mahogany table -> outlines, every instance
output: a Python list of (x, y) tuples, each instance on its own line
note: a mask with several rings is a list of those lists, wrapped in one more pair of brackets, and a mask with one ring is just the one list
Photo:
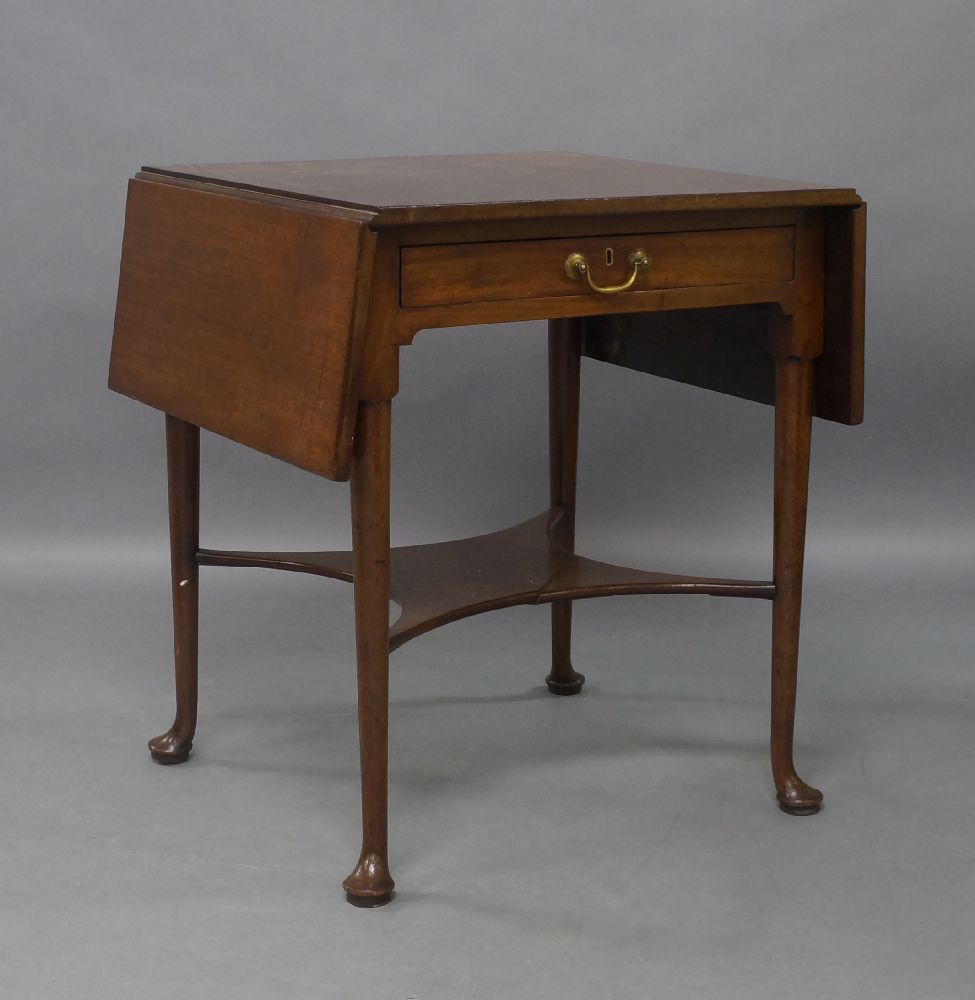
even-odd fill
[[(177, 710), (172, 728), (148, 744), (159, 763), (183, 763), (190, 753), (197, 719), (198, 570), (201, 565), (269, 567), (344, 580), (354, 583), (363, 836), (360, 858), (344, 885), (349, 901), (366, 906), (388, 902), (394, 886), (387, 863), (388, 652), (433, 628), (475, 613), (520, 604), (552, 604), (552, 665), (545, 682), (555, 695), (576, 695), (585, 681), (569, 659), (572, 600), (622, 594), (702, 594), (772, 601), (771, 763), (778, 804), (794, 816), (818, 812), (823, 795), (798, 777), (792, 759), (811, 417), (856, 425), (862, 418), (865, 206), (854, 190), (567, 153), (518, 154), (146, 167), (129, 184), (109, 385), (166, 413)], [(577, 556), (574, 536), (580, 357), (584, 356), (775, 406), (774, 549), (771, 581), (697, 578), (621, 568)], [(462, 541), (390, 549), (390, 405), (398, 390), (398, 355), (423, 328), (548, 319), (551, 509), (510, 530)], [(220, 552), (199, 547), (199, 431), (201, 427), (332, 480), (351, 480), (352, 552)], [(402, 606), (401, 616), (389, 625), (389, 595)]]

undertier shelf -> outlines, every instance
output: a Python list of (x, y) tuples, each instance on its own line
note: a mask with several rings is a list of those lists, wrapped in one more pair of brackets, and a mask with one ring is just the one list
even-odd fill
[[(389, 627), (390, 650), (436, 627), (487, 611), (525, 604), (545, 604), (556, 600), (639, 594), (685, 594), (772, 599), (776, 593), (773, 582), (686, 576), (638, 570), (591, 560), (571, 552), (554, 540), (562, 509), (555, 508), (508, 529), (460, 540), (392, 548), (390, 565), (390, 597), (402, 608), (399, 618)], [(353, 554), (349, 551), (319, 552), (259, 552), (200, 549), (196, 556), (200, 565), (261, 567), (309, 574), (353, 582)]]

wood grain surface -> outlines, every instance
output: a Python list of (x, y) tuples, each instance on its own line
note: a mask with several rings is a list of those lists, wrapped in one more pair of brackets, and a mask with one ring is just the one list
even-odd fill
[(356, 404), (355, 380), (359, 362), (373, 239), (366, 225), (317, 206), (273, 205), (171, 185), (134, 180), (129, 188), (109, 386), (188, 422), (333, 479), (348, 478)]
[(500, 219), (654, 211), (792, 207), (814, 205), (859, 205), (857, 193), (849, 188), (636, 161), (621, 158), (552, 151), (485, 154), (252, 163), (198, 164), (144, 167), (145, 172), (198, 179), (224, 185), (367, 209), (375, 214), (376, 227), (429, 222)]
[(638, 248), (647, 252), (651, 261), (650, 269), (638, 275), (634, 291), (790, 280), (793, 274), (793, 227), (776, 227), (658, 234), (652, 233), (541, 240), (412, 247), (402, 250), (401, 291), (403, 307), (563, 296), (583, 296), (602, 300), (585, 281), (571, 279), (564, 268), (567, 256), (578, 251), (587, 257), (594, 281), (604, 286), (622, 283), (631, 274), (630, 253)]
[[(555, 694), (577, 694), (584, 683), (570, 656), (573, 600), (636, 594), (692, 594), (772, 599), (771, 758), (776, 797), (785, 812), (804, 816), (819, 810), (823, 796), (796, 773), (793, 748), (811, 420), (813, 415), (852, 424), (862, 419), (865, 209), (854, 190), (561, 153), (146, 168), (129, 188), (110, 386), (167, 412), (177, 705), (173, 728), (149, 742), (155, 760), (180, 764), (190, 754), (196, 721), (198, 566), (260, 566), (352, 581), (356, 623), (362, 816), (361, 854), (343, 885), (350, 903), (383, 906), (395, 891), (388, 860), (389, 650), (459, 618), (518, 604), (552, 604), (552, 657), (547, 686)], [(696, 577), (631, 569), (586, 559), (575, 552), (575, 511), (581, 355), (775, 405), (773, 581)], [(390, 547), (391, 401), (398, 392), (399, 355), (422, 329), (530, 319), (549, 319), (550, 510), (522, 525), (470, 539), (397, 548)], [(351, 478), (353, 552), (252, 552), (199, 549), (199, 426), (333, 479)], [(637, 247), (653, 261), (634, 286), (606, 296), (565, 274), (565, 258), (575, 250), (586, 254), (598, 284), (622, 284)], [(400, 618), (389, 624), (389, 597), (401, 604)]]
[[(585, 355), (603, 361), (766, 404), (775, 402), (775, 366), (767, 346), (773, 306), (745, 305), (723, 308), (698, 308), (664, 312), (646, 312), (592, 317), (586, 321)], [(813, 413), (816, 417), (845, 424), (859, 424), (863, 419), (864, 373), (864, 289), (866, 204), (854, 209), (832, 209), (825, 213), (825, 251), (820, 266), (824, 276), (822, 335), (822, 352), (814, 361)]]

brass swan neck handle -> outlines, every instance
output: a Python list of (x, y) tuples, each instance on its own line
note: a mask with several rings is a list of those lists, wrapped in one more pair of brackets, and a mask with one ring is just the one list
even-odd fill
[(621, 284), (605, 286), (599, 285), (593, 281), (590, 265), (585, 255), (577, 251), (569, 255), (565, 262), (565, 271), (568, 277), (573, 280), (578, 280), (584, 277), (593, 291), (602, 294), (617, 294), (632, 288), (640, 272), (650, 269), (650, 260), (646, 252), (641, 249), (636, 249), (630, 254), (629, 259), (632, 271), (628, 279)]

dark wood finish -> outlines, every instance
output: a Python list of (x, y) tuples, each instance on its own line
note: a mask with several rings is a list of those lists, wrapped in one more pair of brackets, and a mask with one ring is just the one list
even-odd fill
[(621, 295), (606, 296), (590, 291), (586, 294), (505, 300), (403, 309), (399, 312), (400, 342), (409, 344), (418, 331), (435, 328), (547, 319), (606, 316), (639, 311), (643, 313), (761, 303), (777, 303), (791, 312), (796, 283), (791, 282), (766, 282), (653, 290), (632, 290)]
[(824, 353), (816, 360), (814, 388), (814, 415), (853, 425), (862, 423), (864, 404), (864, 343), (867, 204), (850, 209), (836, 209), (826, 212), (826, 257), (824, 303)]
[[(562, 511), (550, 529), (551, 538), (564, 550), (571, 553), (575, 552), (575, 516), (577, 485), (581, 347), (584, 327), (580, 320), (549, 321), (548, 329), (549, 401), (550, 504)], [(572, 600), (559, 600), (552, 603), (551, 616), (552, 662), (545, 683), (551, 693), (564, 696), (580, 693), (586, 677), (574, 669), (571, 657)]]
[[(520, 524), (497, 532), (452, 541), (393, 548), (390, 554), (390, 595), (401, 607), (400, 615), (388, 630), (391, 651), (432, 629), (481, 613), (524, 604), (560, 603), (587, 598), (647, 594), (685, 594), (772, 599), (775, 592), (773, 582), (675, 575), (617, 566), (585, 558), (565, 546), (560, 523), (566, 510), (557, 507)], [(354, 582), (353, 553), (348, 551), (316, 552), (260, 552), (201, 549), (198, 554), (199, 565), (231, 567), (256, 567), (303, 573), (349, 582)]]
[(387, 813), (389, 656), (388, 625), (390, 550), (389, 525), (390, 497), (390, 402), (363, 402), (359, 408), (351, 482), (355, 609), (362, 800), (362, 848), (356, 867), (343, 883), (349, 901), (360, 906), (382, 905), (391, 898), (394, 888), (387, 857), (388, 817)]
[[(767, 404), (775, 402), (775, 366), (767, 348), (768, 310), (759, 305), (594, 317), (588, 321), (584, 352), (588, 357), (666, 378)], [(846, 424), (859, 424), (863, 418), (865, 221), (866, 204), (854, 209), (832, 209), (826, 215), (825, 297), (822, 353), (815, 359), (814, 416)]]
[(777, 592), (773, 603), (771, 711), (771, 753), (773, 776), (780, 809), (794, 815), (811, 815), (821, 808), (823, 794), (798, 778), (793, 761), (793, 736), (797, 680), (799, 632), (811, 434), (814, 361), (823, 351), (825, 225), (821, 218), (800, 230), (796, 255), (797, 293), (793, 315), (774, 316), (770, 328), (770, 349), (776, 359), (775, 448), (773, 552), (773, 580)]
[(169, 185), (134, 180), (130, 183), (109, 387), (205, 428), (334, 480), (347, 478), (356, 403), (355, 387), (373, 239), (364, 223), (323, 206), (271, 205)]
[(794, 356), (812, 360), (821, 356), (824, 348), (825, 225), (822, 213), (809, 213), (803, 224), (797, 228), (795, 262), (795, 295), (788, 305), (782, 304), (780, 310), (771, 310), (770, 349), (774, 357)]
[[(312, 575), (352, 583), (354, 578), (354, 562), (352, 550), (336, 551), (269, 551), (223, 550), (202, 548), (196, 553), (199, 566), (262, 568)], [(395, 562), (396, 550), (391, 548), (391, 560)]]
[(813, 366), (812, 361), (786, 356), (777, 362), (776, 371), (773, 574), (775, 597), (773, 601), (771, 755), (773, 775), (778, 802), (782, 810), (793, 815), (810, 815), (820, 810), (823, 799), (822, 793), (804, 782), (797, 774), (793, 761), (793, 736), (796, 700), (799, 635), (812, 414), (811, 409)]
[[(383, 230), (381, 236), (388, 238), (398, 238), (403, 246), (432, 246), (565, 238), (569, 233), (578, 237), (603, 237), (608, 234), (619, 236), (795, 226), (801, 221), (804, 208), (767, 208), (761, 209), (660, 211), (537, 217), (531, 215), (506, 219), (484, 219), (442, 223), (417, 223)], [(200, 181), (172, 178), (166, 182), (217, 191), (222, 189)], [(246, 191), (242, 195), (270, 200), (278, 197)]]
[[(593, 296), (586, 282), (570, 279), (565, 272), (565, 259), (574, 252), (584, 253), (591, 263), (594, 281), (602, 285), (620, 284), (630, 275), (629, 255), (638, 248), (647, 251), (652, 266), (636, 280), (634, 292), (658, 289), (790, 281), (793, 275), (794, 228), (779, 227), (658, 234), (652, 233), (528, 241), (405, 247), (402, 256), (402, 303), (404, 308), (560, 296)], [(612, 251), (613, 264), (606, 264), (606, 251)]]
[[(431, 629), (473, 614), (517, 604), (553, 604), (551, 690), (571, 694), (583, 681), (571, 664), (571, 601), (622, 594), (704, 594), (773, 599), (771, 760), (781, 808), (798, 815), (816, 811), (822, 796), (798, 778), (792, 759), (811, 416), (855, 424), (862, 416), (865, 209), (855, 191), (562, 153), (148, 168), (130, 186), (110, 385), (167, 413), (178, 714), (171, 731), (149, 743), (155, 758), (171, 762), (187, 758), (196, 721), (197, 566), (260, 566), (352, 581), (355, 590), (363, 831), (361, 855), (344, 888), (356, 905), (380, 905), (390, 898), (387, 800), (388, 652)], [(769, 403), (774, 402), (776, 424), (773, 582), (685, 577), (606, 565), (575, 554), (575, 513), (580, 355)], [(390, 402), (398, 392), (398, 354), (423, 329), (531, 319), (550, 319), (550, 511), (520, 526), (471, 539), (389, 549)], [(198, 547), (198, 425), (335, 480), (352, 476), (353, 552), (217, 552)], [(575, 248), (588, 254), (600, 284), (620, 282), (630, 250), (643, 243), (654, 265), (631, 290), (606, 296), (564, 276), (564, 258)], [(389, 594), (401, 604), (401, 615), (389, 626)]]
[(200, 469), (199, 428), (167, 415), (166, 426), (171, 564), (176, 700), (175, 720), (167, 732), (148, 741), (151, 757), (162, 765), (186, 762), (192, 748), (197, 722), (198, 692), (198, 618), (199, 608), (197, 551), (199, 547), (199, 475)]
[(584, 353), (587, 357), (680, 382), (767, 404), (774, 404), (774, 360), (768, 351), (769, 305), (750, 305), (595, 317), (587, 321)]
[(717, 209), (743, 209), (860, 204), (853, 189), (635, 161), (626, 159), (555, 151), (464, 155), (397, 157), (343, 160), (143, 167), (148, 173), (189, 178), (227, 186), (358, 208), (375, 213), (377, 227), (424, 223), (542, 217)]

